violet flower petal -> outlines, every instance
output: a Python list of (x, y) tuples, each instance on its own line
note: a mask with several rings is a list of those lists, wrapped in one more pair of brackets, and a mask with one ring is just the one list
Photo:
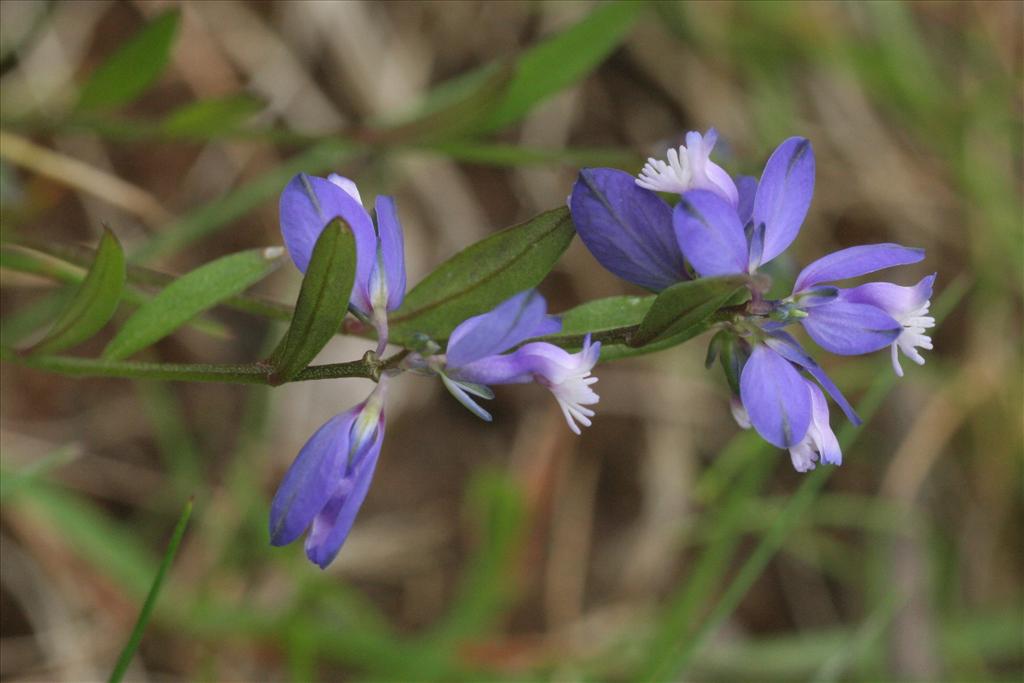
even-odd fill
[(780, 144), (773, 153), (766, 164), (757, 188), (752, 214), (755, 227), (763, 224), (765, 228), (764, 247), (759, 265), (769, 262), (784, 251), (795, 239), (806, 216), (813, 195), (815, 168), (814, 152), (807, 138), (792, 137)]
[(757, 178), (750, 176), (742, 176), (737, 179), (738, 200), (737, 209), (738, 216), (741, 224), (745, 226), (751, 219), (758, 183)]
[(862, 425), (862, 420), (839, 389), (821, 367), (800, 345), (792, 336), (783, 331), (774, 331), (766, 338), (765, 343), (777, 353), (791, 362), (802, 367), (810, 373), (840, 407), (849, 420), (855, 425)]
[(455, 328), (449, 339), (446, 355), (448, 366), (458, 368), (485, 357), (501, 353), (528, 339), (555, 333), (561, 330), (561, 321), (546, 315), (546, 303), (543, 297), (534, 290), (527, 290), (510, 298), (488, 312), (468, 319)]
[(740, 396), (752, 424), (759, 434), (767, 441), (780, 448), (788, 448), (800, 442), (804, 437), (810, 423), (811, 413), (810, 397), (803, 379), (790, 362), (765, 345), (758, 344), (754, 348), (742, 372), (740, 380)]
[(673, 222), (680, 248), (689, 262), (700, 275), (705, 277), (743, 273), (747, 272), (748, 247), (744, 231), (734, 207), (714, 193), (704, 190), (693, 190), (684, 194), (674, 211)]
[(357, 270), (351, 300), (354, 305), (366, 313), (371, 310), (368, 289), (371, 271), (376, 260), (377, 239), (371, 219), (363, 207), (347, 192), (333, 182), (318, 177), (299, 174), (292, 179), (281, 194), (279, 206), (281, 230), (284, 242), (294, 263), (300, 271), (305, 272), (317, 239), (325, 226), (337, 216), (348, 222), (355, 238), (357, 257)]
[(895, 317), (923, 307), (932, 297), (934, 280), (937, 275), (933, 273), (919, 281), (916, 285), (910, 287), (884, 282), (876, 282), (864, 284), (850, 289), (840, 290), (839, 297), (844, 301), (872, 305), (888, 312)]
[(835, 301), (806, 309), (807, 316), (800, 321), (810, 337), (822, 348), (839, 355), (859, 355), (873, 352), (884, 348), (893, 342), (902, 330), (902, 326), (888, 314), (875, 306), (841, 301)]
[(573, 188), (569, 203), (573, 220), (580, 238), (602, 266), (619, 277), (652, 291), (658, 291), (687, 278), (683, 256), (675, 239), (671, 208), (655, 193), (637, 186), (632, 175), (616, 169), (591, 168), (582, 170)]
[(840, 250), (827, 255), (806, 266), (797, 277), (793, 292), (797, 294), (805, 291), (820, 283), (837, 281), (860, 276), (892, 267), (916, 263), (924, 259), (925, 253), (923, 249), (911, 248), (892, 243), (882, 243), (870, 245), (861, 245)]
[[(403, 301), (406, 288), (406, 276), (404, 258), (404, 244), (402, 228), (398, 218), (394, 197), (379, 195), (375, 201), (375, 205), (379, 243), (379, 263), (383, 266), (387, 287), (387, 311), (397, 310)], [(375, 267), (379, 267), (376, 260)]]
[(305, 550), (308, 558), (322, 569), (332, 562), (339, 552), (349, 533), (368, 492), (379, 456), (384, 436), (384, 420), (382, 415), (373, 440), (354, 454), (348, 466), (343, 486), (339, 487), (329, 501), (314, 519), (305, 543)]
[(344, 476), (351, 440), (352, 425), (363, 408), (362, 404), (335, 416), (329, 420), (316, 431), (302, 448), (278, 489), (271, 504), (270, 521), (270, 537), (272, 545), (279, 546), (291, 543), (303, 533), (333, 496)]

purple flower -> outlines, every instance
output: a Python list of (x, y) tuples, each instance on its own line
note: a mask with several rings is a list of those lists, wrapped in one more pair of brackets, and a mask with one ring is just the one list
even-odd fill
[(676, 149), (671, 147), (667, 152), (668, 163), (650, 157), (636, 180), (637, 185), (650, 191), (680, 194), (693, 189), (702, 189), (716, 193), (735, 207), (739, 200), (739, 192), (731, 177), (719, 166), (710, 160), (710, 155), (717, 141), (717, 132), (712, 127), (703, 137), (699, 132), (691, 131), (686, 134), (686, 144)]
[(297, 268), (305, 273), (317, 239), (325, 226), (338, 216), (349, 225), (355, 237), (357, 269), (350, 305), (358, 314), (371, 320), (378, 332), (378, 353), (382, 352), (387, 342), (387, 312), (397, 309), (403, 301), (406, 284), (403, 237), (394, 200), (391, 196), (378, 196), (375, 201), (376, 229), (369, 214), (363, 207), (358, 189), (354, 182), (337, 174), (331, 175), (326, 179), (299, 173), (288, 183), (280, 198), (280, 223), (285, 244)]
[(511, 353), (505, 352), (529, 339), (558, 332), (562, 328), (559, 320), (546, 314), (546, 302), (536, 291), (526, 291), (512, 297), (487, 313), (467, 319), (452, 332), (445, 355), (424, 359), (424, 364), (439, 375), (452, 395), (479, 418), (490, 421), (492, 416), (472, 398), (494, 398), (489, 385), (536, 382), (550, 390), (556, 399), (571, 430), (580, 435), (578, 423), (588, 427), (595, 412), (586, 406), (596, 404), (599, 398), (590, 386), (598, 380), (590, 374), (599, 357), (601, 343), (591, 343), (588, 334), (579, 353), (570, 353), (545, 341), (525, 344)]
[(870, 305), (882, 310), (894, 319), (901, 327), (898, 335), (891, 345), (893, 367), (897, 376), (903, 377), (903, 371), (899, 361), (897, 349), (917, 364), (922, 366), (925, 362), (917, 348), (932, 349), (931, 338), (924, 333), (928, 329), (935, 326), (935, 318), (928, 315), (933, 286), (936, 274), (932, 273), (911, 287), (882, 282), (864, 284), (854, 288), (840, 291), (839, 298), (854, 305)]
[(673, 214), (673, 222), (680, 249), (697, 273), (703, 276), (752, 273), (782, 253), (797, 236), (810, 204), (813, 193), (815, 162), (810, 142), (804, 138), (794, 137), (783, 142), (769, 158), (759, 182), (741, 178), (739, 202), (730, 202), (713, 192), (698, 188), (684, 193)]
[(269, 526), (272, 545), (281, 546), (293, 542), (308, 529), (305, 545), (306, 554), (312, 562), (324, 569), (335, 558), (347, 537), (370, 486), (384, 436), (383, 398), (386, 379), (382, 379), (366, 401), (345, 412), (335, 416), (318, 429), (303, 447), (288, 471), (272, 501)]
[[(875, 283), (848, 290), (822, 284), (857, 277), (891, 267), (916, 263), (924, 259), (924, 251), (895, 244), (876, 244), (847, 248), (828, 255), (810, 264), (799, 274), (789, 301), (793, 301), (804, 316), (800, 321), (807, 333), (819, 346), (839, 355), (856, 355), (873, 352), (891, 345), (895, 345), (902, 336), (910, 351), (919, 358), (910, 339), (922, 341), (924, 328), (917, 324), (926, 311), (931, 293), (931, 281), (922, 280), (917, 288), (905, 288), (885, 283)], [(913, 329), (920, 328), (919, 333), (904, 336), (907, 327), (900, 321), (910, 322)], [(930, 318), (928, 328), (935, 323)]]

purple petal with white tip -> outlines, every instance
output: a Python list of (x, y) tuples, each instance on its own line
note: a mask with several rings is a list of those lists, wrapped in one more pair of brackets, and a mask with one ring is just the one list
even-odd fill
[(465, 320), (450, 335), (446, 353), (448, 366), (458, 368), (483, 358), (501, 353), (531, 338), (557, 333), (562, 327), (559, 319), (546, 315), (546, 300), (534, 290), (527, 290), (512, 297), (488, 312)]
[(285, 545), (295, 540), (303, 533), (333, 496), (343, 478), (351, 442), (350, 436), (352, 425), (362, 409), (360, 405), (329, 420), (316, 431), (303, 447), (288, 471), (272, 501), (270, 519), (270, 533), (271, 543), (276, 546)]
[(755, 225), (765, 224), (764, 247), (760, 263), (767, 263), (783, 252), (795, 239), (805, 218), (813, 196), (815, 169), (814, 153), (810, 143), (806, 138), (794, 137), (786, 140), (774, 151), (766, 164), (756, 191), (752, 214)]
[(633, 176), (616, 169), (593, 168), (582, 170), (573, 188), (569, 203), (571, 214), (579, 236), (593, 255), (607, 270), (628, 281), (653, 291), (659, 291), (677, 282), (688, 279), (682, 254), (679, 250), (673, 229), (671, 208), (655, 193), (637, 186)]
[(810, 397), (804, 380), (790, 362), (766, 346), (758, 344), (754, 348), (742, 372), (740, 380), (740, 396), (752, 424), (758, 433), (767, 441), (780, 448), (792, 447), (803, 439), (809, 426), (811, 415)]
[(764, 343), (784, 358), (802, 367), (810, 373), (840, 407), (849, 420), (855, 425), (860, 425), (862, 420), (842, 393), (821, 367), (800, 345), (792, 336), (783, 331), (774, 331), (766, 339)]
[(394, 197), (380, 195), (376, 197), (375, 205), (379, 243), (379, 265), (375, 262), (375, 267), (383, 266), (388, 290), (387, 311), (396, 310), (403, 302), (406, 286), (406, 276), (404, 258), (404, 243), (402, 229), (398, 217)]
[(353, 455), (342, 484), (314, 519), (305, 543), (305, 550), (308, 558), (323, 569), (334, 560), (348, 536), (357, 515), (365, 499), (372, 481), (384, 436), (384, 421), (382, 416), (372, 441)]
[(837, 281), (857, 277), (892, 267), (917, 263), (924, 259), (925, 253), (923, 249), (911, 248), (892, 243), (855, 246), (831, 253), (811, 263), (801, 271), (794, 286), (794, 294), (802, 292), (820, 283)]
[(673, 220), (679, 245), (686, 258), (700, 275), (705, 277), (743, 273), (747, 272), (748, 248), (745, 234), (734, 207), (714, 193), (704, 190), (694, 190), (684, 194), (674, 211)]
[(371, 271), (376, 260), (377, 237), (370, 217), (363, 207), (350, 194), (334, 183), (322, 178), (300, 174), (291, 180), (282, 193), (279, 204), (281, 229), (284, 242), (296, 266), (300, 271), (305, 272), (317, 240), (324, 227), (337, 216), (346, 221), (355, 236), (357, 262), (356, 277), (351, 299), (352, 303), (364, 312), (371, 311), (368, 288)]
[(902, 330), (902, 326), (888, 314), (874, 306), (837, 300), (807, 309), (807, 317), (800, 320), (802, 325), (812, 339), (822, 348), (839, 355), (859, 355), (873, 352), (884, 348), (893, 342)]

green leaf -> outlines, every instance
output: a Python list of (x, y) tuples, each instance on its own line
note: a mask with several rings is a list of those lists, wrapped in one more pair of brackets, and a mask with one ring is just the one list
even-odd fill
[(323, 230), (316, 243), (303, 281), (290, 327), (271, 356), (271, 364), (275, 367), (270, 381), (276, 384), (291, 380), (305, 368), (338, 331), (346, 314), (356, 272), (356, 256), (354, 235), (346, 222), (340, 218), (335, 218)]
[(241, 292), (273, 271), (279, 264), (283, 248), (253, 249), (229, 255), (206, 264), (177, 279), (138, 309), (126, 322), (106, 348), (103, 355), (106, 359), (123, 359), (165, 337), (200, 313)]
[(55, 353), (74, 346), (90, 338), (108, 322), (117, 309), (124, 287), (126, 276), (125, 255), (117, 239), (108, 228), (102, 237), (94, 260), (87, 274), (70, 303), (44, 338), (30, 350), (34, 353)]
[(604, 60), (624, 39), (645, 3), (626, 0), (600, 6), (574, 26), (528, 50), (518, 59), (515, 75), (509, 84), (500, 102), (482, 125), (485, 130), (500, 129), (524, 117), (534, 106), (579, 81)]
[(161, 123), (161, 128), (164, 133), (170, 136), (205, 138), (216, 134), (235, 129), (246, 120), (261, 110), (265, 106), (263, 102), (249, 95), (242, 94), (223, 98), (202, 100), (190, 103), (169, 114)]
[(745, 299), (747, 277), (743, 276), (722, 276), (724, 277), (700, 278), (678, 283), (664, 290), (658, 295), (637, 331), (628, 342), (630, 346), (639, 347), (670, 338), (679, 343), (703, 331), (702, 324), (723, 306), (736, 304)]
[(193, 503), (190, 499), (185, 505), (169, 542), (162, 561), (158, 569), (134, 627), (126, 644), (120, 655), (108, 680), (112, 683), (117, 683), (122, 680), (133, 657), (141, 641), (145, 627), (155, 606), (156, 601), (184, 534), (192, 511)]
[(79, 111), (94, 111), (113, 108), (130, 102), (147, 89), (161, 74), (169, 60), (171, 47), (180, 21), (180, 11), (174, 10), (164, 13), (149, 23), (123, 44), (95, 70), (82, 88), (77, 107)]
[(463, 250), (445, 262), (409, 292), (402, 307), (390, 318), (391, 338), (399, 344), (418, 332), (438, 340), (445, 339), (457, 325), (467, 318), (484, 312), (513, 295), (536, 286), (548, 274), (571, 241), (575, 231), (567, 209), (563, 207), (542, 214), (526, 222), (503, 230)]
[[(585, 18), (570, 28), (526, 50), (513, 62), (511, 77), (506, 80), (501, 92), (494, 95), (495, 102), (475, 121), (467, 119), (461, 132), (464, 136), (500, 129), (524, 117), (536, 105), (579, 81), (604, 60), (624, 39), (645, 3), (632, 0), (625, 0), (599, 6)], [(507, 68), (506, 63), (499, 61), (453, 79), (436, 87), (420, 107), (418, 116), (425, 119), (441, 111), (452, 110), (460, 103), (475, 101), (475, 96), (492, 88), (501, 71)]]
[(562, 321), (562, 330), (558, 335), (575, 335), (605, 331), (639, 324), (647, 314), (656, 297), (652, 295), (646, 296), (616, 296), (590, 301), (559, 314)]

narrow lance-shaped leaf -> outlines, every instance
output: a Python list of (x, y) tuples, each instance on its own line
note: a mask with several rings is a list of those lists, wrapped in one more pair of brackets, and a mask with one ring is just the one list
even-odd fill
[(438, 340), (446, 338), (455, 327), (467, 318), (485, 312), (516, 293), (535, 287), (548, 274), (571, 241), (575, 231), (567, 208), (559, 208), (542, 214), (524, 223), (505, 229), (463, 250), (445, 262), (408, 293), (402, 306), (390, 319), (391, 339), (401, 344), (418, 332)]
[[(526, 50), (512, 64), (512, 74), (495, 98), (494, 104), (481, 112), (481, 118), (464, 118), (464, 134), (488, 132), (507, 126), (524, 117), (539, 103), (579, 81), (604, 60), (624, 39), (646, 3), (630, 0), (622, 0), (597, 7), (578, 23)], [(458, 103), (476, 101), (476, 95), (494, 87), (495, 77), (508, 63), (490, 64), (442, 84), (434, 89), (420, 108), (418, 118), (425, 119), (443, 110), (453, 110)]]
[(222, 98), (201, 100), (187, 104), (168, 115), (161, 123), (161, 130), (169, 136), (176, 136), (204, 138), (214, 134), (234, 129), (264, 107), (264, 103), (250, 95), (242, 94)]
[(226, 256), (204, 265), (177, 279), (138, 309), (126, 322), (106, 348), (103, 355), (109, 359), (122, 359), (162, 339), (202, 312), (241, 292), (273, 271), (280, 263), (283, 247), (252, 249)]
[(102, 64), (92, 74), (83, 87), (78, 102), (79, 111), (93, 111), (113, 108), (130, 102), (147, 89), (162, 73), (169, 59), (172, 45), (180, 20), (180, 11), (171, 10), (154, 19), (123, 44)]
[(621, 332), (624, 338), (642, 321), (655, 299), (655, 295), (639, 296), (622, 295), (604, 298), (590, 301), (558, 314), (562, 322), (562, 329), (556, 334), (544, 336), (542, 340), (569, 348), (575, 348), (582, 345), (582, 338), (587, 334), (591, 334), (600, 339), (605, 338), (600, 334)]
[(122, 680), (133, 657), (140, 643), (147, 624), (155, 606), (159, 594), (185, 532), (192, 510), (193, 502), (191, 498), (185, 505), (173, 532), (161, 562), (135, 625), (108, 679), (110, 683), (117, 683)]
[[(632, 347), (641, 347), (653, 342), (670, 338), (675, 338), (693, 331), (692, 337), (703, 331), (702, 324), (723, 306), (737, 304), (746, 298), (746, 276), (727, 276), (723, 277), (703, 278), (678, 283), (662, 291), (655, 300), (636, 333), (629, 342)], [(687, 340), (681, 339), (677, 343)]]
[(270, 362), (273, 367), (272, 382), (279, 383), (288, 381), (301, 372), (337, 332), (346, 314), (356, 272), (356, 252), (354, 235), (346, 222), (340, 218), (335, 218), (323, 230), (317, 240), (303, 281), (290, 327), (271, 356)]
[(90, 338), (104, 326), (115, 313), (123, 291), (126, 277), (125, 256), (120, 244), (112, 232), (108, 228), (102, 237), (93, 263), (70, 303), (57, 320), (46, 336), (30, 350), (34, 353), (55, 353), (74, 346)]

